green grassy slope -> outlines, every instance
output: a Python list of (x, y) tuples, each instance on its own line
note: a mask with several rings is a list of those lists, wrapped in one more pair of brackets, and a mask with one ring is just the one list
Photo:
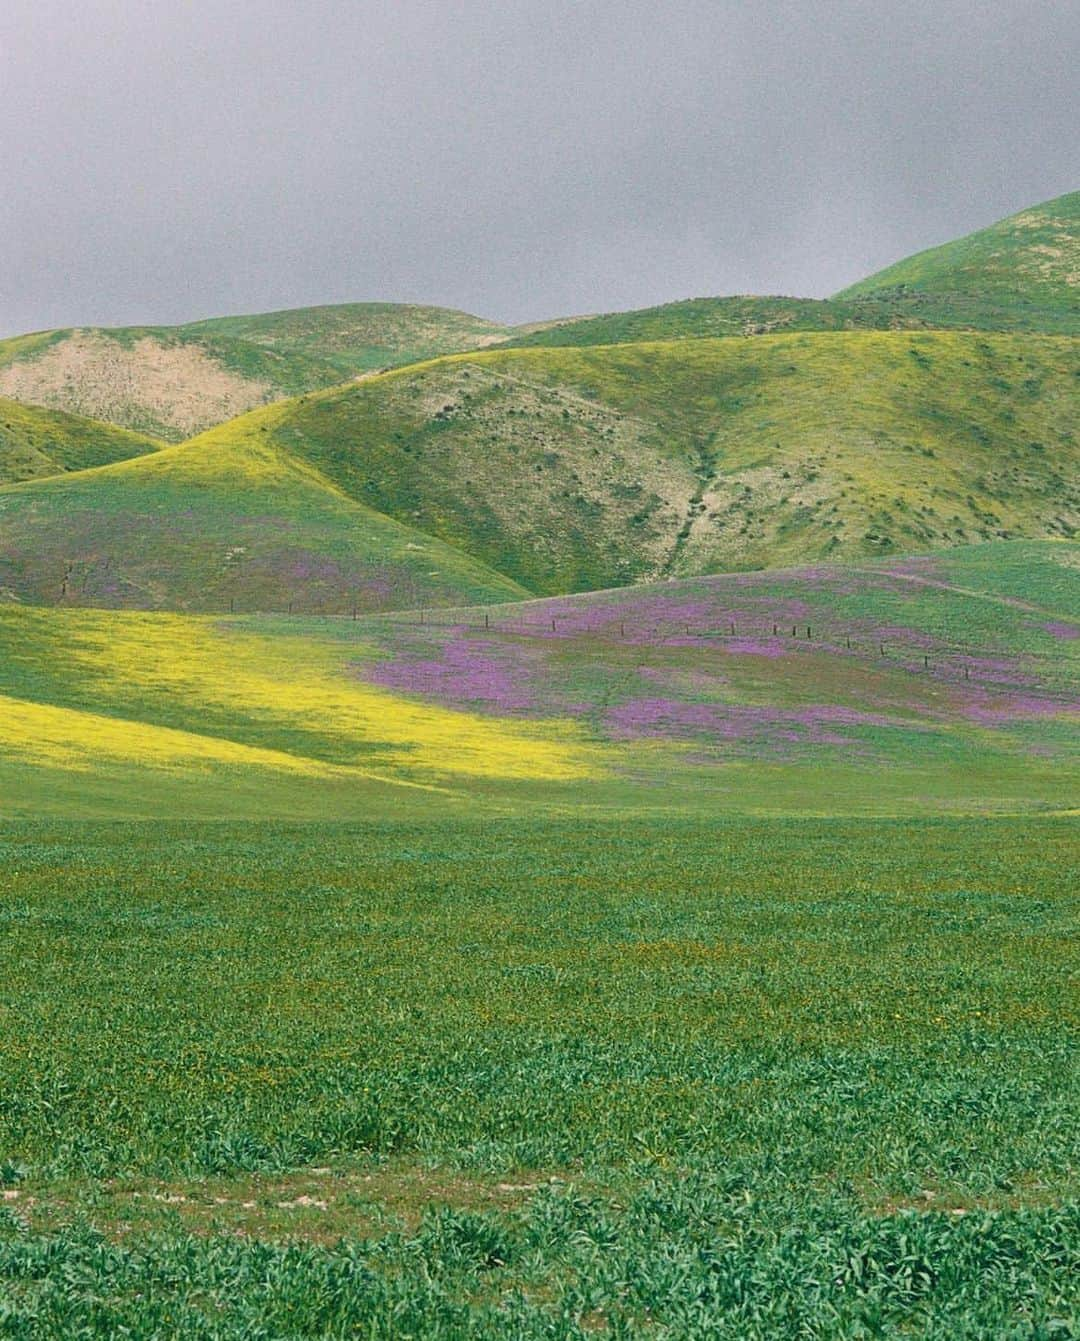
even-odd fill
[(473, 349), (503, 340), (509, 328), (482, 318), (449, 309), (420, 305), (381, 303), (359, 303), (286, 310), (267, 314), (219, 318), (193, 323), (181, 329), (190, 334), (222, 335), (290, 355), (304, 355), (332, 363), (343, 376), (418, 361), (444, 353)]
[(1011, 301), (1007, 295), (992, 296), (975, 293), (938, 294), (890, 290), (824, 300), (752, 296), (696, 298), (645, 309), (561, 320), (521, 331), (504, 342), (507, 347), (568, 347), (737, 335), (746, 337), (790, 331), (967, 329), (1080, 334), (1080, 312), (1074, 308), (1048, 308)]
[[(999, 545), (876, 566), (834, 566), (707, 578), (495, 607), (349, 618), (173, 614), (0, 605), (0, 793), (8, 814), (141, 815), (168, 813), (334, 817), (386, 816), (430, 804), (469, 812), (898, 814), (1072, 808), (1080, 802), (1080, 615), (1080, 546)], [(1015, 574), (1025, 565), (1056, 571), (1057, 579), (1038, 606), (1015, 594)]]
[(0, 393), (26, 402), (74, 412), (177, 441), (261, 404), (336, 384), (372, 368), (392, 366), (447, 351), (466, 350), (498, 339), (504, 328), (450, 310), (389, 304), (358, 304), (198, 322), (178, 327), (89, 328), (52, 331), (0, 341)]
[(795, 563), (821, 557), (868, 556), (1013, 536), (1071, 535), (1080, 520), (1080, 447), (1076, 434), (1080, 345), (1065, 338), (948, 333), (851, 332), (774, 335), (756, 340), (700, 340), (578, 349), (495, 350), (418, 365), (238, 419), (195, 440), (207, 450), (268, 441), (309, 461), (349, 495), (460, 547), (537, 592), (552, 593), (620, 585), (653, 577)]
[(975, 797), (1025, 796), (1043, 767), (1056, 779), (1043, 794), (1054, 806), (1076, 804), (1080, 761), (1080, 545), (1067, 542), (999, 542), (910, 559), (707, 577), (435, 616), (423, 624), (403, 615), (372, 622), (373, 648), (356, 659), (364, 679), (423, 702), (518, 719), (570, 719), (627, 751), (619, 768), (664, 783), (669, 804), (699, 796), (718, 806), (848, 805), (886, 810), (916, 795), (931, 806), (982, 805)]
[(518, 331), (508, 343), (517, 346), (577, 346), (732, 335), (756, 335), (799, 330), (971, 329), (1080, 335), (1080, 191), (1031, 208), (975, 234), (911, 257), (846, 289), (829, 300), (751, 296), (699, 298), (634, 311), (565, 319)]
[(159, 441), (118, 427), (62, 412), (27, 405), (0, 397), (0, 484), (17, 482), (109, 464), (158, 450), (162, 445)]
[(37, 602), (153, 608), (236, 609), (367, 609), (502, 599), (521, 594), (521, 588), (438, 541), (348, 498), (311, 468), (264, 442), (228, 451), (178, 446), (116, 465), (0, 489), (0, 588), (10, 597)]
[(945, 296), (971, 294), (1009, 304), (1024, 304), (1048, 312), (1058, 312), (1075, 317), (1080, 306), (1080, 192), (1074, 192), (1022, 211), (973, 234), (914, 255), (842, 291), (837, 298), (848, 299), (876, 293), (902, 291)]

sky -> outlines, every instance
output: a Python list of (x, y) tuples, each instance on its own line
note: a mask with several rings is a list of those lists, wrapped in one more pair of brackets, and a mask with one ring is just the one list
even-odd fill
[(1020, 208), (1080, 187), (1080, 4), (1064, 0), (454, 0), (0, 0), (0, 335), (65, 325), (162, 323), (320, 303), (375, 300), (436, 303), (511, 322), (643, 306), (693, 296), (746, 292), (823, 296), (904, 255), (985, 225)]

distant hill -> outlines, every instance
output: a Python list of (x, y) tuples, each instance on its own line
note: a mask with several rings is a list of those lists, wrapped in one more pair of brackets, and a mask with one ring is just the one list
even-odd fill
[(975, 294), (986, 300), (1075, 317), (1080, 313), (1080, 192), (1073, 192), (1020, 212), (972, 234), (911, 256), (845, 289), (836, 296), (839, 301), (871, 295), (936, 295), (939, 299)]
[(922, 330), (971, 330), (1080, 335), (1080, 191), (1028, 209), (979, 232), (904, 260), (826, 300), (763, 296), (701, 297), (633, 311), (535, 322), (515, 328), (455, 310), (415, 304), (355, 303), (214, 318), (176, 326), (59, 329), (0, 341), (0, 396), (94, 418), (175, 443), (265, 404), (335, 386), (355, 378), (449, 354), (493, 347), (562, 348), (799, 332)]
[(251, 316), (223, 317), (190, 324), (182, 329), (191, 334), (224, 336), (292, 355), (302, 355), (334, 365), (344, 377), (361, 372), (419, 361), (445, 353), (484, 347), (505, 339), (510, 328), (462, 312), (431, 306), (384, 303), (360, 303), (287, 310)]
[(103, 465), (156, 451), (163, 445), (160, 441), (107, 424), (63, 412), (25, 405), (13, 400), (0, 398), (0, 484), (24, 481)]
[(1033, 207), (979, 232), (902, 261), (824, 300), (770, 296), (700, 297), (638, 310), (560, 319), (517, 329), (507, 342), (515, 346), (579, 346), (734, 335), (750, 336), (787, 331), (962, 329), (1080, 334), (1080, 191)]
[(313, 468), (265, 441), (230, 448), (177, 446), (119, 464), (0, 489), (0, 597), (40, 603), (153, 609), (319, 611), (335, 613), (506, 599), (525, 594), (520, 586), (442, 543), (345, 496)]
[(200, 451), (217, 453), (266, 442), (308, 462), (348, 496), (447, 541), (539, 594), (584, 590), (663, 577), (927, 549), (1006, 537), (1070, 536), (1080, 524), (1080, 445), (1076, 421), (1080, 344), (1068, 338), (958, 333), (846, 332), (555, 349), (496, 350), (436, 360), (252, 413), (195, 439)]
[(394, 366), (448, 351), (467, 350), (497, 340), (505, 328), (464, 314), (439, 308), (388, 304), (351, 304), (245, 317), (224, 318), (177, 327), (86, 328), (57, 330), (0, 341), (0, 395), (104, 420), (175, 442), (262, 404), (334, 384), (374, 368)]
[(695, 298), (639, 310), (559, 320), (521, 329), (503, 342), (506, 347), (575, 347), (660, 340), (752, 336), (801, 331), (967, 329), (973, 330), (1080, 334), (1080, 310), (1070, 308), (1050, 309), (975, 292), (938, 294), (889, 289), (858, 296), (819, 300), (789, 297), (752, 296)]

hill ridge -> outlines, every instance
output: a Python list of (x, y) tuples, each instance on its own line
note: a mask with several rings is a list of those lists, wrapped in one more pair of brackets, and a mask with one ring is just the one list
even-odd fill
[(959, 238), (925, 248), (839, 291), (834, 297), (840, 301), (896, 289), (920, 293), (960, 293), (976, 291), (985, 296), (998, 295), (1076, 312), (1080, 305), (1080, 191), (1074, 191), (1025, 208)]

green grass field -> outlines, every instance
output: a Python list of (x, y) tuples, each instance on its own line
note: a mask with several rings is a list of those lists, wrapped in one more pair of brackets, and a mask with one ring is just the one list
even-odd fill
[(588, 1341), (1051, 1341), (1080, 1336), (1076, 946), (1080, 797), (1080, 593), (1076, 195), (896, 266), (835, 300), (716, 298), (517, 329), (437, 308), (365, 303), (153, 328), (43, 332), (1, 344), (0, 449), (0, 1337), (20, 1341)]
[(0, 1174), (6, 1187), (0, 1234), (0, 1336), (77, 1336), (667, 1337), (1059, 1337), (1077, 1324), (1075, 1009), (1075, 827), (1067, 820), (981, 821), (640, 822), (635, 825), (526, 821), (342, 827), (21, 824), (2, 827), (6, 970), (0, 990)]
[(354, 819), (481, 814), (909, 814), (1066, 811), (1077, 806), (1080, 697), (1080, 571), (1075, 543), (1006, 543), (881, 564), (728, 575), (557, 599), (383, 616), (217, 615), (0, 605), (0, 787), (6, 816), (156, 817), (177, 814)]

